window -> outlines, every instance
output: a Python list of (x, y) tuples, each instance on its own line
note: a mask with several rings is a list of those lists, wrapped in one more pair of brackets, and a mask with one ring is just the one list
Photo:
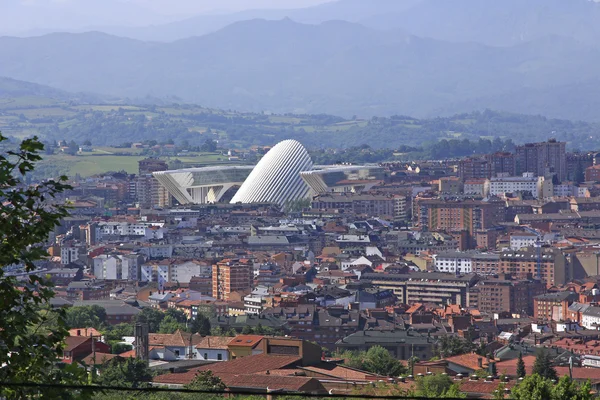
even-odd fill
[(174, 352), (176, 357), (179, 357), (180, 355), (180, 351), (179, 350), (175, 350)]
[(206, 353), (204, 353), (204, 360), (208, 360), (208, 354)]
[(217, 356), (217, 360), (222, 360), (222, 355), (220, 352)]

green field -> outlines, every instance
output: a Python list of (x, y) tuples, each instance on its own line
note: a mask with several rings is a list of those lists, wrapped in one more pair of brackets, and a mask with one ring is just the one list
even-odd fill
[(138, 169), (138, 161), (144, 158), (139, 156), (118, 156), (114, 155), (96, 156), (91, 155), (81, 156), (74, 156), (63, 154), (57, 155), (45, 156), (41, 164), (43, 166), (51, 166), (61, 172), (59, 173), (69, 176), (74, 176), (78, 174), (83, 177), (91, 176), (109, 171), (119, 171), (123, 170), (129, 173), (136, 173)]
[[(75, 155), (60, 154), (46, 155), (40, 165), (44, 168), (48, 168), (48, 176), (61, 175), (73, 176), (78, 175), (82, 177), (86, 177), (111, 171), (125, 171), (128, 173), (137, 173), (138, 169), (138, 161), (147, 157), (139, 155), (119, 155), (119, 152), (128, 151), (132, 151), (139, 154), (142, 149), (128, 149), (105, 147), (95, 149), (94, 152)], [(181, 161), (185, 167), (211, 165), (218, 164), (223, 165), (232, 163), (228, 161), (227, 156), (215, 153), (199, 153), (186, 156), (182, 156), (160, 157), (168, 162)]]

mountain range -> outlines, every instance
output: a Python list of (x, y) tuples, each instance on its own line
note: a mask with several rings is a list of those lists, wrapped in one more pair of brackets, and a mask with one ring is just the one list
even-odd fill
[(255, 111), (333, 114), (364, 117), (399, 114), (425, 117), (490, 108), (512, 112), (541, 114), (553, 117), (599, 121), (597, 107), (600, 103), (600, 78), (597, 68), (600, 58), (600, 4), (586, 0), (368, 0), (342, 0), (297, 10), (253, 10), (230, 14), (204, 15), (173, 23), (140, 28), (129, 28), (128, 38), (102, 32), (56, 33), (27, 38), (0, 37), (0, 76), (29, 81), (73, 92), (91, 92), (120, 97), (175, 98), (211, 107)]

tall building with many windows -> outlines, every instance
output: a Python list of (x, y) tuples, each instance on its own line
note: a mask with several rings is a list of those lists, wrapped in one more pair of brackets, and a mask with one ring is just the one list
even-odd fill
[(544, 176), (555, 173), (560, 181), (567, 179), (566, 148), (566, 142), (559, 142), (555, 139), (550, 139), (546, 142), (534, 143), (530, 143), (519, 146), (517, 146), (515, 150), (516, 174), (522, 174), (530, 171), (538, 176)]
[(165, 206), (170, 204), (170, 196), (166, 188), (158, 182), (158, 180), (151, 174), (154, 172), (168, 170), (168, 165), (164, 160), (149, 158), (139, 161), (139, 174), (137, 178), (137, 183), (136, 187), (137, 195), (137, 199), (141, 208), (149, 209), (158, 206)]
[(231, 292), (242, 291), (246, 291), (252, 289), (253, 269), (251, 264), (241, 263), (238, 261), (226, 259), (212, 266), (212, 294), (214, 298), (224, 300), (229, 300)]

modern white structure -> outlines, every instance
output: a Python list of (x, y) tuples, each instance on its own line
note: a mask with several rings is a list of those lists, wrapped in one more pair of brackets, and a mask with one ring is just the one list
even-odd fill
[(230, 203), (273, 203), (282, 206), (289, 202), (304, 199), (318, 194), (329, 193), (356, 193), (370, 189), (384, 180), (384, 169), (378, 166), (318, 166), (313, 168), (313, 163), (307, 151), (297, 140), (284, 140), (276, 145), (254, 166), (219, 166), (152, 172), (154, 176), (180, 204), (200, 204), (215, 203), (226, 199), (225, 193), (239, 186)]
[(312, 190), (313, 194), (332, 193), (358, 193), (370, 189), (384, 180), (384, 168), (376, 166), (351, 166), (327, 167), (321, 169), (317, 169), (302, 172), (299, 174)]
[(591, 306), (586, 309), (582, 314), (582, 318), (581, 325), (588, 329), (592, 330), (596, 330), (600, 328), (600, 307), (595, 306)]
[(486, 180), (485, 187), (485, 193), (487, 196), (491, 195), (503, 197), (505, 193), (530, 192), (536, 199), (540, 197), (540, 193), (542, 189), (541, 185), (543, 184), (544, 178), (542, 177), (537, 177), (532, 173), (524, 173), (523, 176), (499, 176)]
[(154, 172), (153, 175), (169, 192), (180, 204), (200, 204), (215, 203), (219, 201), (227, 191), (235, 186), (241, 186), (253, 169), (255, 167), (249, 166), (212, 166), (214, 167), (194, 168), (175, 170)]
[(433, 255), (436, 270), (441, 272), (445, 272), (461, 274), (466, 274), (471, 273), (472, 269), (472, 255), (468, 253), (456, 252), (449, 252), (445, 253), (440, 253), (436, 255)]
[(289, 202), (309, 197), (310, 189), (299, 174), (304, 171), (309, 171), (313, 169), (313, 164), (310, 156), (302, 144), (294, 140), (284, 140), (272, 148), (259, 162), (234, 196), (230, 203), (273, 203), (283, 206)]
[(533, 234), (529, 234), (523, 233), (525, 234), (514, 234), (510, 236), (510, 248), (513, 250), (519, 250), (525, 247), (533, 247), (538, 240), (538, 236)]
[(97, 279), (110, 280), (137, 280), (138, 278), (142, 257), (134, 254), (128, 255), (111, 255), (103, 254), (93, 258), (93, 274)]

